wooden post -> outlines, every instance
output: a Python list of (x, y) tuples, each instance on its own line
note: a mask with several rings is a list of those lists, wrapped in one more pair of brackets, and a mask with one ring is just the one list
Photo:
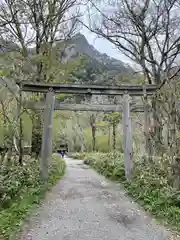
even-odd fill
[(47, 181), (48, 179), (48, 169), (49, 161), (51, 160), (52, 156), (52, 127), (53, 113), (54, 109), (55, 97), (53, 92), (49, 91), (46, 96), (46, 104), (44, 112), (44, 124), (43, 128), (42, 145), (41, 149), (40, 168), (40, 172), (41, 178), (43, 181)]
[(126, 93), (123, 97), (123, 122), (124, 140), (124, 160), (125, 172), (126, 178), (129, 182), (130, 179), (131, 181), (133, 168), (132, 151), (132, 132), (131, 125), (130, 108), (130, 96), (127, 94)]

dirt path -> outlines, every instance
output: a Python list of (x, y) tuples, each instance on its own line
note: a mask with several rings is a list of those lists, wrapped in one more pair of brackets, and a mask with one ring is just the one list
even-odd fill
[(92, 170), (85, 166), (84, 166), (82, 161), (66, 159), (68, 167), (64, 179), (59, 182), (48, 195), (42, 206), (39, 209), (38, 213), (30, 219), (29, 225), (22, 235), (21, 240), (104, 240), (161, 240), (172, 239), (168, 232), (165, 231), (164, 228), (158, 225), (146, 215), (142, 209), (141, 209), (127, 197), (124, 191), (120, 189), (120, 186), (114, 183), (109, 182)]

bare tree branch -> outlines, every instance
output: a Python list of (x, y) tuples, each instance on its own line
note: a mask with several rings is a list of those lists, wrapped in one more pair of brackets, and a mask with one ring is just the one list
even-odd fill
[[(179, 72), (179, 68), (176, 62), (179, 58), (180, 52), (180, 39), (179, 35), (180, 25), (180, 15), (178, 14), (180, 7), (178, 0), (162, 0), (158, 1), (152, 0), (144, 0), (140, 1), (124, 0), (117, 1), (117, 0), (102, 0), (103, 7), (98, 5), (97, 1), (89, 0), (88, 8), (89, 8), (89, 23), (82, 22), (83, 25), (91, 31), (113, 43), (116, 47), (132, 60), (140, 65), (149, 83), (161, 84), (164, 80), (164, 75), (168, 76), (168, 78), (172, 78)], [(177, 71), (172, 73), (172, 68), (177, 67)], [(95, 17), (91, 12), (96, 12)]]

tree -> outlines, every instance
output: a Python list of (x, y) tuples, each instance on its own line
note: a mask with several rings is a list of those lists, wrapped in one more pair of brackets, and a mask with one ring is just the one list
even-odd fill
[(103, 73), (103, 70), (99, 63), (96, 60), (92, 59), (86, 55), (83, 55), (80, 57), (81, 61), (81, 65), (79, 69), (79, 71), (74, 72), (73, 77), (74, 75), (74, 80), (79, 83), (92, 84), (97, 83), (95, 82), (99, 81), (99, 75), (100, 77)]
[[(138, 65), (141, 69), (144, 75), (144, 82), (157, 84), (161, 87), (166, 83), (170, 84), (180, 71), (179, 61), (180, 51), (180, 38), (179, 34), (180, 22), (180, 14), (179, 16), (180, 5), (178, 0), (159, 0), (161, 1), (147, 0), (139, 1), (125, 0), (115, 1), (104, 0), (99, 3), (103, 3), (103, 7), (98, 3), (92, 0), (89, 0), (89, 7), (91, 7), (89, 17), (91, 21), (86, 25), (83, 23), (89, 30), (106, 39), (116, 46), (120, 51)], [(161, 144), (163, 123), (162, 124), (162, 119), (159, 115), (162, 104), (158, 92), (153, 98), (152, 102), (153, 120), (152, 134), (154, 142), (156, 153)], [(174, 116), (173, 108), (176, 100), (173, 95), (169, 95), (169, 107)], [(172, 131), (170, 131), (175, 133), (174, 125), (171, 122)], [(174, 117), (169, 120), (174, 122), (175, 118)], [(95, 10), (96, 14), (91, 14)], [(173, 140), (176, 136), (171, 136)]]
[(90, 119), (89, 117), (90, 123), (92, 134), (92, 150), (95, 151), (96, 143), (96, 118), (95, 114), (90, 115)]
[[(23, 1), (17, 0), (5, 0), (0, 3), (0, 29), (1, 37), (5, 40), (10, 40), (15, 43), (16, 43), (24, 59), (29, 63), (29, 55), (35, 54), (36, 56), (35, 66), (33, 68), (34, 72), (28, 76), (28, 80), (33, 81), (41, 81), (46, 82), (52, 80), (52, 74), (48, 75), (49, 71), (53, 66), (52, 61), (54, 54), (53, 50), (54, 44), (59, 40), (62, 44), (61, 50), (59, 53), (59, 61), (61, 61), (63, 54), (63, 48), (65, 47), (65, 43), (72, 35), (76, 29), (77, 25), (77, 19), (80, 15), (78, 1), (76, 0), (64, 0), (60, 1), (56, 0), (32, 0), (34, 1), (27, 0)], [(38, 156), (40, 152), (41, 140), (41, 129), (42, 121), (41, 112), (37, 111), (34, 115), (33, 119), (32, 142), (32, 151)], [(41, 96), (37, 95), (36, 98)]]
[(121, 118), (121, 114), (119, 113), (114, 112), (114, 113), (109, 114), (105, 114), (104, 117), (104, 121), (107, 121), (109, 123), (109, 127), (113, 126), (112, 127), (112, 132), (113, 136), (112, 134), (113, 146), (113, 150), (117, 149), (116, 148), (116, 128), (119, 123)]
[[(97, 14), (94, 21), (86, 27), (100, 36), (107, 39), (112, 43), (129, 58), (140, 66), (146, 78), (150, 84), (152, 83), (159, 84), (165, 80), (165, 78), (171, 79), (179, 72), (180, 68), (177, 61), (180, 51), (180, 38), (178, 30), (179, 30), (180, 17), (178, 13), (180, 5), (178, 0), (162, 0), (158, 1), (150, 0), (137, 1), (126, 0), (114, 1), (103, 0), (103, 3), (106, 3), (106, 9), (98, 7), (96, 3), (92, 1), (90, 1), (92, 7), (96, 9)], [(175, 66), (177, 67), (176, 71), (171, 71)], [(99, 23), (97, 20), (99, 15)]]
[[(21, 59), (18, 53), (14, 53), (9, 51), (8, 52), (0, 54), (0, 61), (1, 71), (0, 78), (1, 94), (0, 105), (1, 103), (2, 114), (4, 121), (4, 129), (6, 133), (4, 140), (4, 146), (8, 152), (8, 159), (10, 160), (12, 154), (12, 150), (13, 144), (19, 156), (19, 163), (22, 164), (22, 160), (23, 154), (22, 150), (23, 132), (22, 113), (21, 109), (22, 105), (22, 95), (19, 88), (16, 84), (16, 78), (18, 74), (18, 79), (20, 79), (23, 71), (21, 67)], [(15, 58), (14, 62), (11, 58)], [(16, 144), (18, 138), (18, 145)]]

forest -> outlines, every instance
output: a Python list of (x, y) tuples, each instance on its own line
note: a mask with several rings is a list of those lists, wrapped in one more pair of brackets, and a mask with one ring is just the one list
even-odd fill
[[(65, 163), (56, 152), (61, 143), (67, 143), (70, 156), (80, 159), (84, 159), (86, 163), (103, 175), (112, 180), (121, 182), (129, 194), (149, 212), (176, 231), (180, 231), (180, 104), (179, 100), (180, 92), (179, 77), (180, 67), (179, 63), (180, 49), (180, 2), (176, 0), (118, 0), (85, 1), (73, 0), (2, 0), (0, 4), (0, 164), (0, 239), (13, 239), (29, 212), (38, 204), (48, 190), (64, 175), (66, 167)], [(134, 167), (131, 181), (126, 181), (123, 160), (124, 147), (123, 136), (123, 112), (101, 112), (56, 110), (53, 115), (52, 137), (54, 154), (49, 164), (49, 178), (47, 183), (42, 182), (39, 174), (43, 124), (43, 111), (26, 108), (25, 101), (44, 101), (45, 95), (41, 93), (31, 93), (20, 91), (24, 82), (35, 83), (86, 84), (119, 86), (123, 84), (156, 84), (160, 88), (149, 98), (132, 96), (131, 103), (140, 104), (148, 108), (147, 114), (131, 111), (133, 143), (133, 157)], [(125, 55), (136, 67), (125, 66), (121, 61), (117, 62), (100, 54), (94, 59), (95, 51), (89, 57), (87, 51), (78, 51), (75, 40), (82, 28), (88, 29), (91, 33), (112, 43), (118, 51)], [(94, 96), (89, 99), (87, 95), (57, 94), (56, 101), (69, 104), (109, 104), (122, 105), (122, 97)], [(90, 52), (93, 46), (88, 46)]]

